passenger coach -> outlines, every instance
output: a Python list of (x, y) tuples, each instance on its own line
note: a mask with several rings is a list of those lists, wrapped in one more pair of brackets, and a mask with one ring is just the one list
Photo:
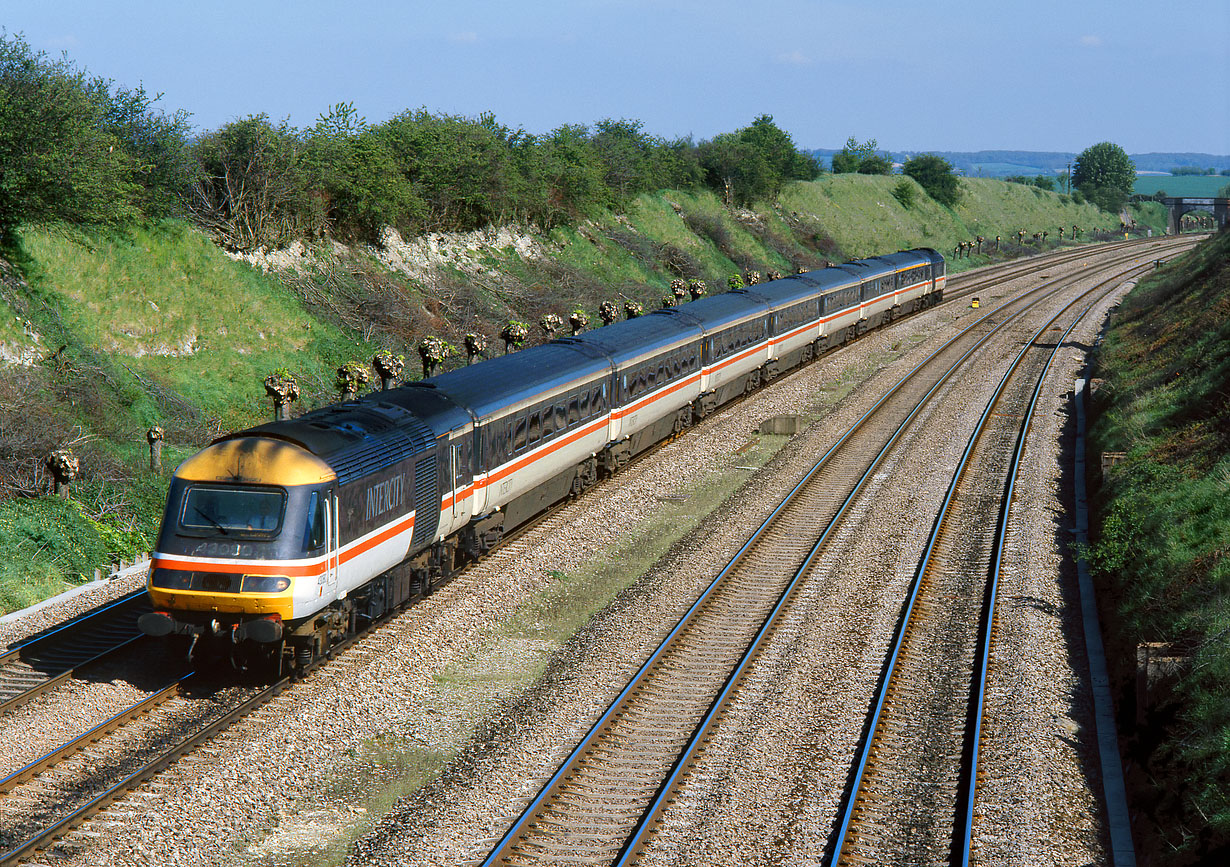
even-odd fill
[(724, 293), (523, 350), (352, 401), (223, 437), (176, 468), (147, 586), (155, 611), (140, 618), (140, 629), (153, 636), (181, 636), (198, 659), (230, 658), (237, 666), (307, 664), (337, 639), (433, 587), (461, 565), (490, 551), (509, 532), (560, 500), (579, 494), (658, 442), (677, 434), (722, 405), (863, 332), (939, 301), (945, 281), (944, 260), (935, 250), (921, 249), (856, 261)]

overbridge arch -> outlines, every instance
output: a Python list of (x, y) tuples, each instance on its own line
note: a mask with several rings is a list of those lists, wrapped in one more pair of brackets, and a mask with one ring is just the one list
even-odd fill
[(1176, 234), (1180, 231), (1182, 217), (1186, 214), (1195, 211), (1211, 213), (1219, 230), (1224, 230), (1230, 220), (1230, 198), (1224, 197), (1164, 197), (1161, 202), (1167, 207), (1169, 216), (1168, 225), (1170, 233)]

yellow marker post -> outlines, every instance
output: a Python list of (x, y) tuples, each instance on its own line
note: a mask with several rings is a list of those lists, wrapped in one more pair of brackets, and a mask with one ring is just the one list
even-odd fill
[(979, 298), (976, 296), (972, 298), (971, 308), (979, 308)]

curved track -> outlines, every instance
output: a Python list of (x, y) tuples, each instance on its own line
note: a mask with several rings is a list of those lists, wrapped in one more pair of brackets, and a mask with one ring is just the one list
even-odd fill
[(853, 783), (835, 837), (833, 863), (840, 865), (968, 863), (977, 775), (977, 748), (999, 570), (1017, 471), (1034, 408), (1047, 370), (1067, 335), (1093, 305), (1077, 306), (1092, 293), (1113, 291), (1108, 282), (1083, 293), (1039, 329), (1014, 360), (985, 409), (959, 463), (925, 549), (868, 723), (868, 734), (854, 764)]
[(618, 855), (622, 860), (635, 856), (660, 807), (685, 771), (708, 725), (794, 587), (859, 490), (921, 407), (978, 346), (1034, 305), (1062, 290), (1044, 284), (984, 315), (897, 384), (810, 472), (715, 580), (535, 798), (483, 863), (608, 863)]
[[(69, 799), (49, 793), (57, 787), (50, 785), (48, 794), (23, 796), (32, 806), (25, 810), (22, 822), (11, 823), (5, 819), (0, 831), (6, 844), (17, 844), (17, 837), (28, 836), (27, 840), (0, 857), (0, 864), (16, 863), (51, 844), (54, 840), (161, 769), (267, 701), (290, 684), (284, 680), (242, 699), (232, 696), (227, 703), (232, 706), (208, 723), (202, 719), (191, 726), (196, 731), (185, 737), (167, 735), (170, 746), (153, 750), (156, 755), (128, 774), (127, 769), (138, 764), (133, 757), (137, 752), (150, 752), (146, 747), (130, 749), (127, 759), (110, 763), (110, 777), (123, 776), (118, 782), (108, 783), (100, 794), (87, 794), (83, 786)], [(29, 670), (48, 673), (40, 683), (26, 683), (14, 689), (6, 707), (15, 706), (71, 675), (76, 668), (128, 643), (136, 636), (135, 621), (141, 612), (148, 609), (143, 592), (139, 592), (13, 649), (7, 656), (20, 661), (13, 665), (26, 664)], [(736, 595), (716, 597), (708, 604), (721, 608), (771, 610), (780, 604), (785, 592), (782, 588), (798, 577), (809, 558), (810, 541), (826, 521), (817, 505), (818, 500), (829, 502), (839, 498), (834, 489), (849, 488), (858, 472), (856, 468), (839, 469), (839, 461), (833, 459), (831, 470), (826, 463), (824, 480), (817, 479), (811, 505), (802, 494), (796, 511), (806, 519), (807, 530), (790, 541), (780, 541), (776, 549), (766, 543), (767, 561), (757, 563), (751, 553), (752, 541), (735, 561), (746, 559), (741, 588)], [(699, 668), (708, 670), (710, 679), (728, 679), (731, 668), (743, 658), (749, 641), (755, 642), (756, 627), (743, 624), (733, 626), (722, 636), (709, 635), (709, 628), (696, 631), (681, 630), (677, 652), (685, 654), (674, 659), (691, 658)], [(22, 786), (80, 750), (86, 749), (129, 721), (142, 719), (156, 707), (171, 708), (185, 687), (180, 682), (147, 699), (28, 766), (0, 783), (0, 792)], [(686, 713), (685, 705), (694, 704), (702, 715), (711, 702), (712, 691), (707, 687), (701, 690), (677, 684), (664, 687), (665, 702), (659, 711), (628, 715), (627, 724), (633, 728), (640, 727), (640, 738), (656, 748), (668, 741), (676, 756), (687, 744), (687, 731), (682, 738), (662, 735), (665, 722), (676, 721)], [(1017, 299), (984, 317), (966, 332), (978, 332), (971, 338), (979, 343), (1007, 321), (1006, 309), (1025, 302)], [(639, 793), (626, 800), (640, 802), (652, 797), (660, 783), (641, 780), (634, 787)], [(902, 380), (892, 393), (903, 392), (895, 401), (903, 405), (919, 399)], [(951, 348), (942, 360), (951, 369), (958, 363), (952, 360), (961, 353)], [(38, 814), (45, 827), (27, 834), (33, 826), (28, 822)], [(779, 562), (783, 545), (792, 550), (784, 568)], [(927, 362), (935, 370), (941, 368), (940, 351)], [(666, 672), (677, 664), (660, 661), (655, 667)], [(595, 855), (600, 851), (611, 853), (609, 844), (596, 844)], [(878, 406), (869, 416), (887, 417)], [(357, 636), (338, 646), (337, 651), (357, 640)], [(1026, 295), (1035, 296), (1045, 287), (1037, 287)], [(71, 768), (57, 772), (72, 778)], [(78, 807), (70, 804), (73, 799), (86, 802)], [(898, 424), (898, 434), (908, 421), (908, 414), (906, 420)], [(1041, 263), (1033, 271), (1048, 267), (1048, 263)], [(888, 435), (882, 430), (871, 439)], [(867, 430), (872, 430), (875, 425), (868, 419)], [(854, 462), (865, 464), (865, 455)], [(22, 679), (15, 675), (14, 683)]]

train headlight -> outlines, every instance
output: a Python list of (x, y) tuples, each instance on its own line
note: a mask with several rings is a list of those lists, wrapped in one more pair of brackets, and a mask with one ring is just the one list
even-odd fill
[(242, 592), (273, 593), (285, 591), (291, 586), (291, 580), (288, 576), (270, 575), (244, 575), (242, 582)]

